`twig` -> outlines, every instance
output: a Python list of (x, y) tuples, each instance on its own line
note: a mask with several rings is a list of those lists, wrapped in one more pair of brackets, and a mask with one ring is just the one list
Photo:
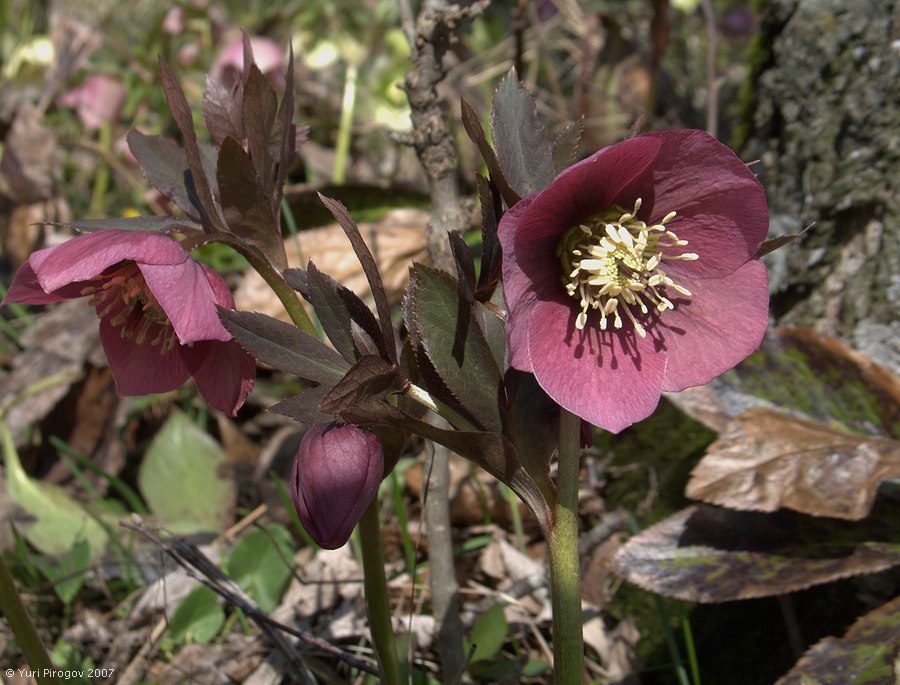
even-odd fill
[(213, 563), (193, 544), (184, 540), (165, 541), (149, 530), (139, 517), (135, 517), (133, 524), (122, 523), (124, 527), (140, 533), (167, 553), (190, 577), (194, 578), (220, 596), (228, 603), (238, 608), (259, 627), (284, 655), (297, 674), (307, 674), (306, 682), (315, 683), (314, 679), (292, 645), (287, 641), (282, 633), (293, 636), (343, 662), (352, 667), (377, 676), (377, 671), (367, 664), (327, 642), (295, 628), (283, 624), (270, 618), (217, 566)]
[(718, 87), (716, 70), (717, 36), (715, 13), (712, 0), (702, 0), (701, 3), (706, 26), (707, 38), (707, 115), (706, 130), (712, 137), (717, 137), (718, 111)]

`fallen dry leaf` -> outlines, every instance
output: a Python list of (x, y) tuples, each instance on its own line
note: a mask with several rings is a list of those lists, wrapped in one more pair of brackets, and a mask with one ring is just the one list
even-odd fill
[(752, 409), (730, 423), (692, 472), (686, 491), (688, 497), (734, 509), (771, 512), (783, 507), (815, 516), (826, 516), (851, 520), (860, 520), (870, 513), (878, 487), (885, 479), (900, 475), (900, 442), (852, 433), (766, 409)]
[(900, 564), (900, 546), (892, 541), (899, 539), (900, 492), (894, 488), (881, 493), (870, 517), (858, 522), (811, 517), (784, 510), (775, 513), (741, 512), (704, 505), (689, 508), (673, 515), (638, 534), (620, 548), (613, 560), (613, 569), (619, 576), (651, 592), (692, 602), (713, 603), (780, 595), (855, 575), (874, 573)]
[[(423, 261), (426, 254), (425, 229), (429, 216), (427, 212), (413, 209), (394, 209), (377, 222), (359, 224), (361, 233), (378, 264), (389, 298), (398, 301), (408, 281), (408, 269), (412, 260)], [(285, 249), (290, 267), (306, 269), (308, 261), (313, 261), (319, 269), (350, 289), (371, 305), (371, 294), (367, 280), (344, 232), (338, 224), (334, 223), (324, 227), (301, 231), (297, 236), (285, 239)], [(250, 271), (241, 281), (235, 293), (235, 302), (238, 309), (262, 312), (285, 321), (289, 320), (281, 304), (256, 271)]]

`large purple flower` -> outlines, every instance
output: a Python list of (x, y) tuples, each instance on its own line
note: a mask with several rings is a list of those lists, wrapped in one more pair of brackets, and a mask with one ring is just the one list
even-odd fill
[(235, 305), (229, 289), (219, 273), (193, 260), (177, 241), (161, 233), (106, 230), (80, 236), (59, 245), (34, 252), (18, 271), (3, 303), (44, 304), (86, 296), (100, 318), (100, 336), (120, 395), (143, 395), (174, 390), (193, 376), (201, 394), (214, 407), (234, 415), (243, 404), (255, 381), (255, 360), (236, 343), (220, 321), (216, 306), (231, 308)]
[(691, 130), (650, 133), (603, 149), (562, 172), (546, 189), (523, 199), (501, 218), (499, 236), (504, 252), (504, 292), (509, 311), (507, 333), (512, 367), (533, 373), (546, 392), (564, 408), (594, 424), (616, 433), (653, 412), (663, 391), (675, 391), (709, 382), (758, 348), (768, 320), (767, 271), (756, 255), (769, 227), (764, 192), (752, 172), (729, 149), (704, 132)]

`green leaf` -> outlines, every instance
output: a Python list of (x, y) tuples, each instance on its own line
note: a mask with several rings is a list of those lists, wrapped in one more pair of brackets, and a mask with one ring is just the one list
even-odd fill
[(842, 638), (827, 637), (808, 650), (787, 675), (777, 681), (776, 685), (879, 685), (897, 682), (897, 661), (900, 655), (897, 637), (900, 632), (900, 597), (895, 599), (859, 618)]
[(301, 378), (318, 383), (332, 385), (338, 382), (351, 366), (333, 349), (316, 338), (302, 331), (295, 326), (260, 313), (231, 310), (219, 308), (220, 316), (225, 326), (244, 349), (256, 358), (282, 371), (295, 374)]
[(79, 540), (71, 549), (62, 556), (55, 560), (48, 557), (39, 557), (34, 559), (35, 564), (53, 585), (54, 590), (64, 604), (69, 605), (73, 600), (83, 585), (86, 572), (90, 566), (90, 546), (83, 540)]
[(127, 141), (130, 149), (136, 158), (147, 181), (164, 195), (169, 198), (192, 219), (202, 223), (203, 213), (187, 183), (190, 174), (186, 153), (173, 142), (156, 135), (146, 135), (133, 128), (127, 135)]
[(490, 660), (498, 655), (506, 638), (508, 628), (502, 605), (497, 602), (478, 617), (473, 625), (469, 640), (474, 647), (470, 659), (471, 663)]
[(426, 353), (440, 378), (458, 402), (487, 430), (501, 433), (503, 425), (500, 407), (502, 388), (501, 374), (492, 352), (469, 306), (460, 295), (457, 283), (449, 274), (417, 263), (413, 268), (410, 289), (412, 322), (407, 322), (409, 328), (418, 338), (417, 343)]
[(231, 522), (236, 496), (234, 482), (222, 473), (228, 459), (222, 447), (180, 412), (173, 412), (158, 432), (145, 455), (138, 472), (138, 486), (151, 511), (162, 519), (165, 525), (175, 533), (185, 534), (207, 531), (221, 531)]
[(544, 124), (540, 120), (532, 95), (522, 86), (513, 68), (501, 82), (495, 94), (491, 115), (491, 130), (499, 161), (505, 175), (513, 189), (522, 196), (542, 190), (552, 182), (556, 175), (552, 146), (545, 136)]
[(266, 526), (265, 531), (255, 530), (244, 536), (233, 549), (227, 564), (227, 572), (238, 584), (259, 606), (264, 612), (270, 612), (278, 606), (284, 587), (291, 575), (291, 564), (296, 551), (289, 531), (279, 523)]
[(24, 471), (9, 428), (5, 422), (0, 422), (6, 470), (7, 491), (10, 499), (22, 508), (30, 520), (20, 528), (28, 542), (41, 552), (48, 555), (62, 557), (82, 541), (88, 546), (90, 559), (97, 559), (105, 549), (108, 535), (99, 522), (92, 516), (61, 487), (44, 483), (29, 477)]
[(740, 512), (704, 505), (688, 508), (647, 529), (628, 541), (617, 553), (613, 561), (613, 570), (630, 582), (655, 593), (688, 601), (714, 603), (784, 594), (850, 576), (878, 572), (900, 563), (900, 509), (900, 495), (897, 488), (888, 487), (877, 501), (871, 516), (862, 521), (851, 522), (806, 516), (785, 510), (774, 513)]
[(176, 642), (207, 644), (213, 640), (219, 633), (224, 625), (225, 619), (224, 611), (215, 592), (204, 585), (196, 588), (183, 599), (173, 613), (169, 621), (170, 637)]

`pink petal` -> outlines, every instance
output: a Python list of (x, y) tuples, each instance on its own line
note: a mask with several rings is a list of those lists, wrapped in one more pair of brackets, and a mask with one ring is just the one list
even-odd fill
[(19, 267), (4, 299), (1, 304), (13, 303), (40, 304), (48, 304), (76, 298), (82, 296), (81, 290), (86, 284), (82, 283), (64, 287), (49, 293), (45, 292), (38, 281), (35, 273), (29, 262), (26, 262)]
[(768, 215), (764, 191), (751, 170), (730, 149), (703, 131), (684, 130), (655, 132), (641, 137), (658, 141), (661, 146), (653, 164), (620, 194), (617, 203), (629, 209), (638, 196), (643, 200), (639, 216), (648, 222), (661, 220), (670, 211), (678, 212), (676, 218), (667, 226), (689, 245), (682, 250), (699, 254), (701, 259), (690, 263), (689, 270), (697, 276), (717, 277), (732, 271), (755, 256), (768, 231)]
[[(131, 337), (122, 337), (122, 329), (111, 325), (106, 318), (100, 320), (100, 338), (120, 395), (127, 396), (137, 396), (165, 392), (178, 388), (190, 378), (190, 374), (176, 349), (169, 350), (166, 354), (161, 354), (159, 346), (135, 343)], [(152, 333), (146, 339), (152, 340)]]
[(527, 350), (527, 321), (529, 312), (536, 300), (531, 280), (518, 265), (512, 237), (518, 230), (518, 223), (535, 196), (524, 197), (504, 215), (505, 231), (500, 234), (503, 251), (503, 294), (508, 310), (508, 321), (506, 327), (510, 364), (513, 368), (530, 372), (531, 368)]
[(180, 347), (181, 357), (192, 375), (203, 398), (213, 407), (234, 416), (243, 405), (253, 387), (256, 374), (256, 363), (253, 357), (246, 353), (236, 342), (203, 341)]
[(658, 404), (667, 362), (665, 352), (659, 349), (659, 340), (637, 337), (627, 320), (618, 332), (602, 332), (590, 322), (583, 332), (574, 328), (575, 310), (567, 301), (540, 301), (535, 306), (529, 319), (528, 342), (530, 361), (539, 384), (560, 405), (588, 422), (615, 433), (650, 415)]
[(216, 306), (216, 295), (204, 270), (197, 262), (189, 259), (179, 264), (171, 265), (159, 265), (137, 264), (149, 288), (170, 320), (179, 340), (183, 344), (204, 340), (228, 341), (232, 337), (220, 320)]
[(49, 293), (73, 282), (86, 281), (98, 276), (107, 268), (125, 260), (146, 264), (179, 264), (188, 260), (188, 254), (177, 241), (160, 233), (117, 230), (105, 230), (81, 235), (59, 245), (37, 251), (30, 256), (29, 261), (43, 290)]
[(669, 360), (663, 385), (664, 391), (678, 391), (685, 388), (704, 384), (730, 369), (758, 349), (768, 322), (768, 293), (766, 269), (761, 261), (753, 260), (723, 278), (686, 283), (694, 296), (677, 304), (675, 310), (665, 312), (660, 318), (660, 328)]

